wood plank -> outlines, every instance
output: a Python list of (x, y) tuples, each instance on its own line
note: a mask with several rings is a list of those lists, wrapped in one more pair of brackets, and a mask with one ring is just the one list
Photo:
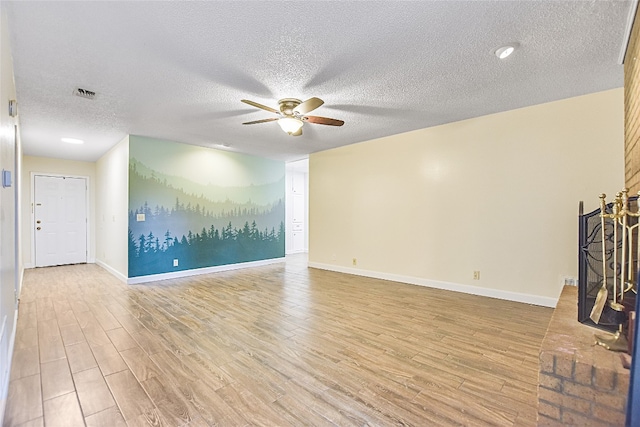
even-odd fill
[(99, 323), (103, 330), (107, 331), (119, 328), (121, 328), (121, 325), (111, 313), (101, 305), (92, 305), (92, 311), (94, 316)]
[(154, 405), (148, 397), (139, 383), (129, 369), (106, 376), (105, 378), (108, 385), (125, 420), (128, 421), (145, 414), (146, 412), (154, 410)]
[(98, 365), (104, 376), (110, 375), (117, 372), (129, 369), (126, 364), (113, 345), (110, 342), (100, 346), (92, 347), (92, 351), (96, 361), (97, 361)]
[(131, 334), (131, 336), (144, 351), (149, 355), (162, 351), (166, 351), (166, 347), (162, 344), (160, 340), (144, 327), (139, 331)]
[(65, 347), (71, 371), (73, 373), (96, 367), (97, 367), (97, 363), (95, 359), (92, 351), (86, 341), (82, 341), (82, 342)]
[[(20, 310), (19, 319), (24, 320), (25, 317), (37, 316), (37, 306), (35, 301), (36, 293), (28, 291), (24, 292), (23, 290), (19, 303)], [(25, 327), (30, 327), (32, 326), (22, 325)]]
[(118, 407), (115, 405), (105, 410), (86, 417), (85, 416), (86, 427), (126, 427), (127, 424), (122, 415)]
[(38, 341), (37, 327), (23, 327), (19, 324), (16, 331), (16, 336), (14, 346), (15, 349), (23, 349), (28, 348), (37, 347)]
[(128, 427), (138, 427), (161, 426), (166, 426), (170, 425), (164, 418), (161, 413), (158, 409), (154, 407), (131, 419), (126, 420)]
[(139, 347), (137, 343), (124, 328), (120, 327), (120, 328), (113, 329), (106, 332), (111, 341), (115, 347), (119, 352), (136, 347)]
[(210, 427), (210, 426), (202, 417), (198, 417), (193, 419), (187, 424), (185, 424), (185, 427)]
[(6, 409), (5, 407), (4, 425), (18, 425), (43, 416), (43, 407), (41, 389), (40, 375), (32, 375), (32, 376), (20, 378), (10, 382)]
[(239, 392), (232, 383), (214, 392), (218, 395), (230, 406), (242, 414), (242, 416), (248, 420), (251, 425), (267, 426), (286, 425), (286, 418), (274, 410), (272, 406), (267, 404), (255, 396), (248, 390), (241, 388)]
[[(366, 424), (366, 419), (357, 416), (353, 414), (347, 417), (339, 408), (334, 407), (331, 403), (324, 399), (324, 394), (313, 393), (302, 387), (294, 381), (289, 381), (282, 385), (284, 392), (282, 397), (278, 399), (274, 408), (281, 406), (285, 411), (284, 413), (291, 415), (292, 420), (297, 420), (296, 424), (307, 419), (312, 422), (313, 425), (340, 425), (344, 426), (349, 425), (360, 426)], [(283, 412), (276, 410), (279, 414), (283, 414)], [(301, 421), (298, 417), (302, 417)]]
[(178, 426), (187, 424), (199, 417), (198, 412), (181, 395), (173, 385), (159, 377), (151, 377), (145, 381), (141, 382), (142, 386), (154, 403), (162, 416), (169, 424)]
[[(73, 373), (73, 376), (78, 396), (84, 416), (86, 417), (116, 406), (115, 402), (100, 370), (97, 367), (80, 372)], [(108, 417), (118, 417), (112, 414)], [(102, 419), (102, 417), (97, 417), (96, 419)]]
[(206, 382), (208, 386), (215, 390), (226, 385), (231, 383), (233, 380), (227, 373), (216, 364), (213, 360), (219, 360), (215, 357), (217, 353), (205, 355), (208, 357), (203, 357), (202, 353), (193, 353), (188, 356), (190, 369)]
[(45, 422), (47, 426), (83, 427), (85, 424), (75, 391), (64, 395), (53, 398), (44, 402), (44, 412)]
[(91, 312), (88, 311), (77, 314), (78, 321), (86, 340), (92, 348), (104, 345), (111, 344), (111, 342), (107, 335)]
[(75, 391), (75, 389), (67, 359), (65, 358), (42, 364), (41, 369), (42, 397), (45, 401), (49, 399), (70, 393)]
[(147, 355), (140, 347), (136, 347), (120, 352), (120, 354), (131, 371), (140, 383), (150, 378), (163, 375), (158, 367)]
[(60, 327), (60, 332), (65, 346), (71, 345), (86, 341), (84, 334), (82, 330), (77, 322), (69, 324)]
[(235, 381), (228, 385), (236, 385), (238, 389), (247, 390), (251, 390), (255, 397), (266, 403), (273, 403), (284, 394), (284, 390), (279, 385), (264, 380), (252, 374), (252, 371), (241, 364), (233, 362), (220, 367)]
[(293, 396), (285, 395), (272, 404), (272, 406), (275, 412), (283, 418), (288, 424), (293, 426), (300, 425), (324, 426), (331, 427), (336, 425), (312, 410), (305, 406), (300, 404)]
[(173, 383), (177, 385), (197, 381), (199, 378), (189, 366), (187, 357), (180, 359), (167, 349), (165, 351), (153, 354), (150, 357), (155, 363)]
[(11, 368), (10, 381), (21, 378), (34, 375), (40, 373), (40, 365), (38, 348), (37, 346), (32, 348), (15, 348)]
[(433, 408), (438, 408), (441, 414), (457, 423), (464, 425), (490, 426), (501, 425), (514, 425), (515, 417), (512, 413), (504, 413), (493, 410), (473, 401), (466, 400), (459, 400), (456, 396), (455, 391), (450, 390), (447, 392), (437, 393), (421, 393), (415, 398), (415, 403), (422, 407)]
[(41, 417), (34, 419), (21, 424), (17, 427), (44, 427), (44, 417)]
[(239, 409), (230, 405), (203, 382), (199, 380), (188, 384), (184, 384), (179, 387), (184, 397), (198, 412), (203, 419), (210, 425), (218, 425), (223, 426), (228, 425), (241, 426), (248, 425), (247, 421), (238, 410)]
[(42, 297), (36, 299), (36, 306), (37, 316), (38, 322), (46, 323), (49, 321), (56, 319), (56, 315), (52, 299), (48, 297)]
[(77, 324), (77, 321), (73, 312), (69, 305), (68, 308), (60, 311), (56, 310), (56, 317), (59, 327), (61, 328), (65, 326)]
[(54, 319), (53, 321), (38, 322), (38, 344), (40, 356), (40, 362), (45, 363), (56, 360), (65, 358), (66, 356), (62, 339), (56, 323)]

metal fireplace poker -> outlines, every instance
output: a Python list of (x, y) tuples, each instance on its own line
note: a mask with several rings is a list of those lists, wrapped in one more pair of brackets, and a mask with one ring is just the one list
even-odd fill
[[(623, 332), (627, 316), (625, 312), (625, 296), (630, 292), (637, 295), (637, 289), (634, 290), (635, 274), (640, 267), (640, 237), (638, 233), (638, 217), (640, 217), (640, 207), (634, 212), (629, 209), (628, 189), (617, 193), (610, 213), (607, 212), (606, 194), (600, 194), (600, 222), (602, 253), (602, 285), (599, 289), (589, 316), (596, 325), (600, 323), (602, 314), (606, 306), (612, 309), (610, 320), (618, 326), (612, 335), (595, 334), (596, 343), (612, 351), (628, 351), (628, 344), (627, 337)], [(606, 280), (609, 275), (613, 280)], [(606, 247), (613, 247), (609, 251)]]

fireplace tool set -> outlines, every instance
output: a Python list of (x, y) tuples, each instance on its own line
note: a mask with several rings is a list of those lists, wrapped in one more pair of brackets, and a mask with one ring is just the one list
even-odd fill
[[(600, 194), (600, 218), (602, 245), (602, 285), (597, 294), (590, 316), (594, 323), (598, 324), (605, 306), (611, 308), (615, 314), (615, 319), (618, 329), (613, 335), (595, 335), (596, 343), (612, 351), (627, 351), (628, 347), (627, 339), (623, 332), (623, 327), (626, 320), (624, 301), (629, 292), (638, 293), (634, 286), (636, 273), (640, 268), (640, 237), (639, 232), (640, 202), (636, 211), (632, 212), (629, 207), (628, 189), (617, 193), (610, 212), (607, 212), (606, 194)], [(607, 241), (611, 242), (607, 251)]]

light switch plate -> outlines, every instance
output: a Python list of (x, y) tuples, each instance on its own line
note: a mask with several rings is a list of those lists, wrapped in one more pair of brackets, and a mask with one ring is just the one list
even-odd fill
[(11, 187), (12, 183), (11, 171), (2, 169), (2, 185), (4, 188)]
[(8, 110), (10, 118), (11, 117), (16, 117), (17, 115), (17, 104), (16, 100), (9, 100)]

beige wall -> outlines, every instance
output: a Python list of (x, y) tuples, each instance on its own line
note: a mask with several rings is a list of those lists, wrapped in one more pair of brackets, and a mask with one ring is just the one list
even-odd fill
[[(577, 203), (584, 199), (587, 209), (595, 209), (601, 191), (611, 195), (624, 186), (623, 133), (623, 89), (608, 91), (415, 131), (317, 153), (310, 156), (310, 237), (309, 260), (311, 266), (452, 289), (545, 305), (554, 305), (565, 276), (577, 277)], [(480, 270), (480, 280), (473, 280), (473, 273)]]
[(88, 177), (88, 238), (88, 262), (95, 262), (96, 252), (96, 217), (95, 213), (96, 187), (96, 164), (92, 162), (87, 162), (30, 156), (23, 156), (22, 175), (22, 221), (21, 228), (22, 256), (25, 267), (34, 267), (33, 250), (33, 211), (32, 206), (33, 174), (49, 174), (71, 176)]
[(96, 186), (97, 194), (96, 204), (97, 218), (97, 262), (125, 282), (128, 275), (127, 237), (128, 233), (128, 175), (129, 153), (129, 135), (119, 143), (98, 160), (96, 169), (97, 173), (97, 182)]

